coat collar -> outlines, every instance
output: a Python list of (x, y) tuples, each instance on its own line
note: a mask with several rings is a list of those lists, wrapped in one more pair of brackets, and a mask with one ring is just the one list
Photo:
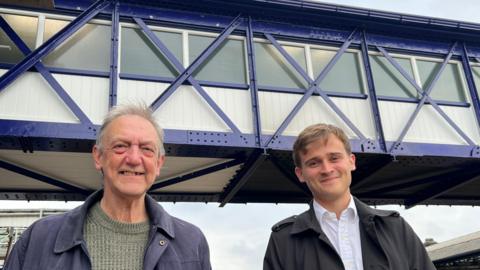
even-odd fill
[[(89, 210), (93, 205), (103, 197), (103, 190), (98, 190), (87, 198), (83, 204), (66, 213), (64, 221), (59, 230), (55, 244), (54, 252), (59, 253), (64, 252), (78, 245), (84, 243), (83, 229), (85, 220)], [(175, 236), (173, 222), (173, 218), (152, 198), (148, 195), (146, 195), (145, 200), (146, 209), (150, 219), (150, 223), (155, 230), (160, 230), (170, 238), (174, 238)]]
[[(318, 234), (324, 234), (317, 219), (316, 218), (312, 203), (311, 201), (310, 205), (310, 209), (296, 217), (290, 232), (292, 234), (296, 234), (304, 232), (310, 230), (315, 232)], [(364, 223), (370, 223), (374, 221), (375, 217), (383, 218), (391, 216), (399, 217), (398, 212), (394, 211), (374, 209), (375, 208), (370, 207), (355, 197), (351, 196), (354, 200), (358, 213), (360, 221)]]

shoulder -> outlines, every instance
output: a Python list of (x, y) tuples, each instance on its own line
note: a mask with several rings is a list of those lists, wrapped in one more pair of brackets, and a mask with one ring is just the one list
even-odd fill
[(68, 212), (65, 213), (52, 215), (42, 218), (34, 222), (29, 228), (32, 232), (33, 233), (41, 232), (50, 233), (59, 229), (66, 219), (68, 214)]
[(172, 223), (175, 229), (175, 233), (178, 234), (187, 234), (193, 236), (198, 236), (202, 235), (203, 237), (203, 234), (199, 227), (191, 223), (179, 218), (172, 216), (170, 216), (172, 221)]
[(355, 203), (358, 213), (361, 218), (365, 216), (369, 216), (372, 218), (376, 218), (374, 217), (381, 218), (400, 218), (400, 214), (396, 211), (391, 210), (387, 210), (377, 209), (370, 206), (366, 204), (358, 199), (354, 197)]
[(299, 215), (294, 215), (292, 216), (291, 216), (278, 222), (272, 226), (271, 230), (273, 231), (271, 232), (278, 232), (282, 230), (292, 226), (295, 222), (298, 216)]

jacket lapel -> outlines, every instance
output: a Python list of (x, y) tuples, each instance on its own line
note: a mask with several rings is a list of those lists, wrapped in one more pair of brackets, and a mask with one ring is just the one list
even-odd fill
[(146, 208), (150, 218), (152, 227), (150, 234), (150, 238), (145, 255), (144, 260), (144, 270), (153, 270), (159, 261), (161, 256), (165, 253), (171, 241), (173, 241), (175, 237), (175, 233), (173, 227), (173, 223), (172, 218), (154, 199), (147, 195), (145, 200)]
[(362, 253), (364, 269), (390, 269), (390, 265), (388, 256), (385, 252), (380, 239), (379, 239), (375, 224), (375, 220), (384, 216), (388, 216), (393, 214), (396, 212), (390, 211), (377, 210), (368, 206), (355, 198), (355, 202), (360, 220), (360, 230)]
[(335, 248), (321, 228), (320, 224), (315, 215), (312, 203), (310, 203), (310, 209), (298, 216), (295, 222), (292, 227), (291, 234), (298, 234), (310, 231), (316, 233), (316, 234), (321, 242), (330, 248), (332, 252), (333, 252), (339, 256)]

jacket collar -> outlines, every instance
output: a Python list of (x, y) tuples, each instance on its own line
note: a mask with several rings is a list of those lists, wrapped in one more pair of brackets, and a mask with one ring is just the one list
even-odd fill
[[(85, 220), (89, 210), (93, 205), (103, 197), (103, 189), (97, 191), (88, 197), (83, 204), (66, 213), (64, 221), (59, 230), (55, 244), (54, 251), (56, 253), (64, 252), (78, 245), (84, 243), (83, 229)], [(149, 216), (151, 227), (162, 231), (171, 238), (175, 237), (173, 222), (173, 217), (168, 214), (156, 201), (147, 194), (145, 198), (146, 209)]]
[(317, 219), (314, 211), (313, 204), (311, 201), (309, 204), (310, 208), (309, 209), (298, 216), (297, 217), (294, 222), (292, 228), (290, 232), (292, 234), (296, 234), (311, 230), (317, 233), (318, 234), (322, 234), (323, 232)]
[[(315, 232), (318, 234), (324, 234), (317, 219), (314, 211), (312, 202), (310, 202), (310, 208), (306, 211), (298, 216), (295, 220), (290, 233), (295, 234), (301, 233), (310, 230)], [(361, 222), (372, 222), (376, 217), (383, 218), (391, 216), (399, 216), (398, 212), (394, 211), (374, 209), (375, 208), (370, 207), (355, 197), (351, 196), (354, 200), (357, 211)]]
[(355, 202), (360, 220), (360, 222), (365, 223), (363, 224), (372, 223), (375, 219), (376, 217), (380, 218), (393, 217), (398, 217), (399, 213), (395, 211), (389, 210), (382, 210), (373, 208), (362, 202), (358, 199), (354, 197)]

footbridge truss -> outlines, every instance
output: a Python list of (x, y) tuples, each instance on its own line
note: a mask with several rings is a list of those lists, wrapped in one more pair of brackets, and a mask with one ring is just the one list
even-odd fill
[(0, 0), (0, 199), (25, 200), (82, 200), (93, 191), (101, 187), (101, 178), (94, 168), (90, 153), (102, 118), (112, 105), (133, 102), (143, 102), (150, 105), (166, 134), (167, 163), (149, 192), (160, 201), (183, 201), (233, 203), (301, 203), (310, 200), (309, 192), (294, 176), (290, 150), (296, 135), (307, 125), (322, 122), (338, 125), (347, 131), (357, 158), (357, 169), (353, 174), (352, 193), (370, 204), (400, 203), (409, 207), (419, 204), (480, 205), (480, 111), (477, 87), (480, 82), (480, 25), (471, 23), (337, 6), (306, 1), (216, 0), (154, 0), (148, 1), (68, 0), (16, 1)]

